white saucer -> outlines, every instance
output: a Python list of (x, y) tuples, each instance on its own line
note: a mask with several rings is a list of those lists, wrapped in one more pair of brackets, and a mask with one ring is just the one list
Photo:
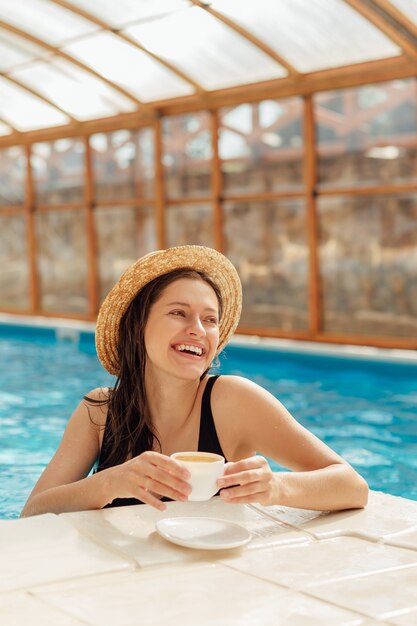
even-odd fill
[(175, 518), (166, 518), (161, 520), (156, 523), (156, 529), (159, 534), (170, 542), (186, 547), (191, 548), (211, 550), (228, 549), (237, 547), (247, 544), (251, 539), (251, 534), (248, 530), (236, 523), (229, 521), (220, 519), (204, 517), (179, 517)]

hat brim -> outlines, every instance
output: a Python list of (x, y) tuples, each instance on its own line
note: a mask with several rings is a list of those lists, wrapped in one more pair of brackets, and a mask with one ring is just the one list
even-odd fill
[(220, 353), (229, 340), (236, 328), (240, 318), (242, 303), (242, 291), (240, 279), (234, 266), (224, 255), (213, 249), (202, 246), (186, 245), (153, 252), (141, 258), (126, 270), (116, 284), (107, 295), (99, 311), (96, 327), (96, 348), (98, 357), (106, 370), (115, 375), (119, 374), (118, 349), (118, 343), (120, 322), (129, 305), (143, 287), (156, 278), (178, 269), (189, 268), (206, 273), (219, 288), (222, 300), (222, 313), (219, 325), (219, 344), (216, 354)]

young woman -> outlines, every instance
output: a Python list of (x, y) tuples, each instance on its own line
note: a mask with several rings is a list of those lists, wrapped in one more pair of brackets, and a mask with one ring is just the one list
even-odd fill
[[(182, 246), (152, 253), (140, 259), (126, 271), (105, 299), (98, 316), (96, 334), (97, 353), (104, 367), (117, 377), (114, 387), (94, 389), (82, 400), (69, 421), (57, 451), (35, 486), (22, 512), (22, 517), (43, 513), (92, 509), (138, 503), (146, 503), (162, 511), (167, 499), (186, 501), (190, 490), (187, 471), (170, 456), (173, 452), (198, 450), (222, 454), (228, 462), (224, 476), (217, 481), (221, 498), (230, 503), (257, 503), (324, 510), (364, 507), (369, 493), (366, 483), (349, 464), (298, 423), (275, 397), (251, 381), (237, 376), (210, 376), (209, 371), (212, 363), (231, 337), (238, 323), (241, 310), (241, 285), (236, 270), (227, 258), (214, 250), (198, 246)], [(294, 471), (273, 473), (265, 458), (262, 454)]]

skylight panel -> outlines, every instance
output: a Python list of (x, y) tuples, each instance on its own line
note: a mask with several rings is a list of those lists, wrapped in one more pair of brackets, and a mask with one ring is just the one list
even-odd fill
[(97, 30), (97, 26), (81, 17), (47, 0), (0, 0), (0, 19), (21, 29), (55, 46), (74, 38), (82, 36)]
[(207, 4), (258, 37), (284, 58), (300, 72), (307, 72), (396, 56), (402, 51), (385, 35), (367, 20), (342, 0), (255, 0), (215, 0)]
[(415, 24), (417, 25), (417, 4), (416, 0), (391, 0), (391, 4), (393, 4), (398, 9), (408, 18)]
[(11, 134), (12, 130), (12, 128), (7, 125), (0, 122), (0, 136), (5, 136)]
[(102, 32), (65, 46), (65, 50), (117, 84), (123, 87), (142, 101), (146, 102), (190, 94), (194, 91), (193, 87), (140, 50), (118, 38), (111, 33)]
[(183, 7), (189, 6), (189, 0), (86, 0), (70, 0), (73, 5), (88, 12), (114, 27), (120, 27), (125, 24), (135, 21), (139, 21), (143, 22), (153, 20), (157, 18), (171, 13)]
[(51, 106), (15, 85), (0, 77), (0, 118), (4, 117), (18, 130), (25, 131), (48, 127), (68, 123), (69, 119), (62, 113)]
[(150, 23), (131, 26), (124, 31), (150, 50), (169, 61), (207, 89), (216, 89), (277, 78), (286, 75), (286, 70), (275, 61), (243, 37), (199, 7), (195, 6)]
[(51, 53), (31, 42), (0, 28), (0, 71), (7, 71), (12, 67), (29, 61), (36, 57), (44, 57)]
[(36, 62), (12, 73), (13, 77), (37, 90), (73, 116), (81, 120), (92, 119), (99, 117), (109, 116), (136, 109), (135, 104), (114, 90), (105, 83), (63, 60), (57, 59), (50, 63)]

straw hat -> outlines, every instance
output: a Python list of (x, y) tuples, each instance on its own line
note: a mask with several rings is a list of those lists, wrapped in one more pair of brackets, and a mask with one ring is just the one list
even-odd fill
[(138, 260), (124, 272), (120, 279), (107, 295), (99, 311), (96, 328), (96, 347), (98, 356), (103, 366), (112, 374), (118, 374), (119, 368), (117, 347), (120, 322), (129, 305), (143, 287), (156, 278), (175, 270), (185, 268), (205, 272), (219, 288), (222, 299), (222, 314), (219, 325), (219, 343), (217, 354), (224, 348), (237, 326), (240, 317), (242, 302), (242, 291), (239, 276), (234, 266), (225, 256), (213, 249), (201, 246), (191, 245), (185, 245), (149, 253)]

